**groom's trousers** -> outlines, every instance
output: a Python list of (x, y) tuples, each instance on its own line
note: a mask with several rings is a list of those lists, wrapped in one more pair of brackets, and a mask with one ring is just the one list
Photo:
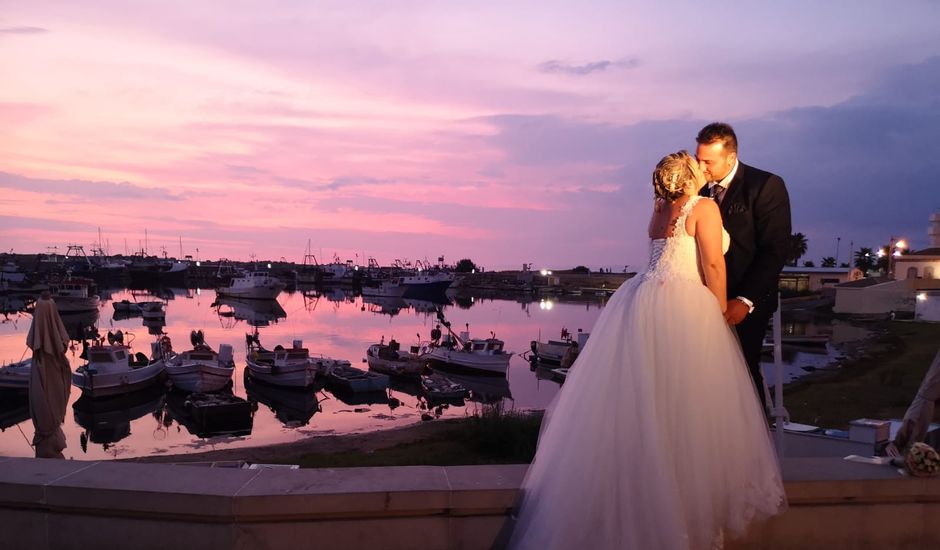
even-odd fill
[(766, 405), (763, 377), (760, 365), (760, 358), (768, 324), (776, 308), (775, 295), (773, 299), (766, 299), (756, 304), (754, 312), (747, 315), (743, 321), (735, 327), (746, 362), (762, 407), (766, 414)]

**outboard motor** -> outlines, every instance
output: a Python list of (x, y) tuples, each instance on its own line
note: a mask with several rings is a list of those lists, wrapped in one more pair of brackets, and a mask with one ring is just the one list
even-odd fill
[(234, 365), (233, 352), (233, 347), (229, 344), (221, 344), (219, 347), (218, 358), (220, 363), (227, 365)]
[(389, 347), (391, 350), (396, 352), (400, 350), (400, 343), (394, 339), (391, 339), (389, 343)]

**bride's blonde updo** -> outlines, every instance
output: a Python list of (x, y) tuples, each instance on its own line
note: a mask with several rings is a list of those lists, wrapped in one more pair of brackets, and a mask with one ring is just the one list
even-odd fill
[(654, 171), (652, 180), (654, 189), (655, 197), (670, 202), (674, 201), (688, 193), (690, 188), (695, 184), (696, 178), (693, 167), (695, 160), (687, 151), (683, 150), (664, 157), (657, 165)]

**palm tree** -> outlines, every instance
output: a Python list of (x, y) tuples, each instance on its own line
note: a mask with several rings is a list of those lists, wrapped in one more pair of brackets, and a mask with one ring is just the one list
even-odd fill
[(799, 259), (801, 257), (807, 252), (807, 240), (806, 236), (798, 232), (790, 236), (789, 242), (788, 263), (792, 266), (796, 266)]
[(873, 249), (868, 247), (862, 247), (854, 255), (854, 266), (866, 274), (870, 271), (875, 268), (877, 260), (877, 256)]
[(823, 258), (821, 263), (821, 267), (830, 268), (836, 267), (837, 262), (835, 258), (830, 256), (831, 257), (825, 257)]

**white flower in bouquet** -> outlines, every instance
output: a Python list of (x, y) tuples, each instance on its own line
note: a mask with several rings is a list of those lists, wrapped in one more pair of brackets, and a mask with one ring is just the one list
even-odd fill
[(905, 466), (908, 472), (917, 477), (932, 477), (940, 473), (940, 454), (928, 444), (919, 442), (912, 445), (905, 458)]

